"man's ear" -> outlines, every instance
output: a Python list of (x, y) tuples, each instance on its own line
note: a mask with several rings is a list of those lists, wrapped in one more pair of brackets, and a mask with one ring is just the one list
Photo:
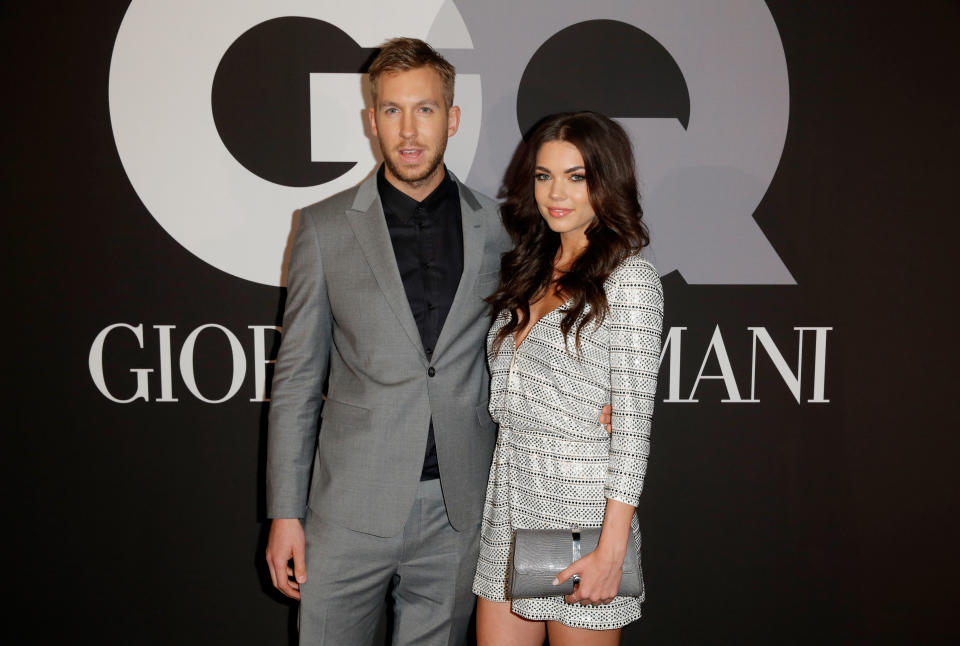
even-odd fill
[(379, 136), (376, 120), (376, 113), (374, 107), (367, 108), (367, 113), (371, 131), (374, 136)]
[(461, 112), (459, 106), (452, 106), (448, 111), (448, 137), (453, 136), (458, 131), (459, 127)]

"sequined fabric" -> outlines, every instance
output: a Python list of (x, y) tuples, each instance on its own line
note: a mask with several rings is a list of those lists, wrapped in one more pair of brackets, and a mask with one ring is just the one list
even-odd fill
[[(501, 426), (488, 482), (481, 538), (480, 556), (473, 586), (474, 593), (492, 601), (505, 601), (507, 565), (513, 528), (560, 528), (601, 526), (607, 498), (636, 506), (642, 489), (650, 443), (650, 433), (658, 369), (663, 309), (662, 290), (658, 274), (650, 263), (637, 254), (623, 261), (604, 283), (610, 311), (600, 327), (590, 324), (582, 330), (579, 355), (571, 338), (567, 344), (560, 330), (563, 305), (537, 321), (517, 350), (509, 337), (496, 352), (490, 342), (508, 318), (504, 312), (494, 321), (487, 340), (491, 384), (490, 413)], [(608, 605), (590, 607), (566, 604), (561, 597), (512, 600), (513, 611), (527, 619), (559, 621), (573, 627), (604, 629), (620, 627), (640, 617), (642, 597), (618, 597)], [(613, 430), (610, 434), (596, 421), (604, 404), (613, 403)], [(640, 550), (637, 516), (631, 520)]]

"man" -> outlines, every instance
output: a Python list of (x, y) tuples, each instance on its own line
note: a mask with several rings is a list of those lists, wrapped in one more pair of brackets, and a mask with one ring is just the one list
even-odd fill
[[(461, 111), (453, 104), (454, 68), (426, 44), (416, 39), (399, 38), (387, 42), (369, 69), (373, 103), (367, 114), (385, 161), (376, 174), (356, 187), (302, 210), (291, 257), (282, 343), (276, 365), (269, 422), (267, 482), (268, 515), (272, 520), (266, 556), (275, 587), (300, 601), (300, 643), (357, 646), (371, 643), (388, 590), (395, 600), (394, 644), (426, 645), (463, 642), (475, 600), (471, 592), (486, 481), (497, 431), (488, 414), (488, 379), (483, 342), (490, 322), (484, 299), (497, 287), (500, 255), (511, 247), (493, 201), (463, 186), (442, 164), (447, 138), (457, 132)], [(321, 392), (330, 369), (325, 402)]]

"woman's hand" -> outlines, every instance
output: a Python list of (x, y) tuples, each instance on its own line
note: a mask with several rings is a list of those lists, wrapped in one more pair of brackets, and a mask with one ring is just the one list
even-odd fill
[(573, 594), (565, 596), (565, 601), (571, 604), (579, 602), (588, 605), (606, 604), (611, 602), (617, 595), (621, 579), (625, 550), (602, 549), (599, 545), (596, 550), (573, 563), (556, 577), (554, 584), (559, 585), (575, 574), (579, 575), (581, 581), (575, 586)]
[(564, 596), (567, 603), (600, 604), (610, 603), (617, 594), (622, 576), (622, 569), (627, 549), (633, 549), (629, 542), (631, 520), (635, 512), (635, 507), (613, 499), (607, 499), (601, 534), (597, 547), (594, 551), (574, 562), (557, 576), (554, 581), (555, 585), (565, 582), (575, 574), (580, 576), (580, 583), (575, 586), (573, 594)]

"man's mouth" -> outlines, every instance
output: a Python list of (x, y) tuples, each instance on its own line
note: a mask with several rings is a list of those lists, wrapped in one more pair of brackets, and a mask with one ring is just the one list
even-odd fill
[(401, 148), (398, 152), (402, 161), (409, 163), (417, 163), (421, 158), (423, 154), (423, 150), (418, 148)]

